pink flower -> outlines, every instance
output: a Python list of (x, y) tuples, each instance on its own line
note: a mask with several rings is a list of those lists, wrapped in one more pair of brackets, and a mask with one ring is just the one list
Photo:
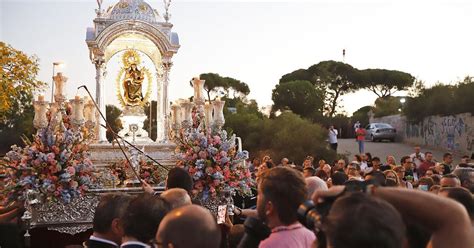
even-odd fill
[(199, 158), (204, 159), (206, 159), (208, 154), (207, 153), (206, 151), (200, 151), (199, 154)]
[(47, 156), (47, 160), (50, 161), (54, 160), (55, 158), (55, 154), (53, 153), (48, 153)]
[(82, 185), (81, 184), (80, 189), (81, 192), (85, 191), (89, 189), (87, 185)]
[(213, 137), (213, 144), (220, 144), (221, 143), (221, 139), (219, 135), (218, 137), (217, 135)]
[(207, 167), (205, 170), (206, 173), (209, 174), (213, 174), (214, 173), (214, 169), (211, 167)]
[(214, 193), (212, 192), (216, 192), (215, 188), (211, 186), (209, 189), (209, 192)]
[(40, 159), (36, 159), (32, 161), (32, 165), (35, 166), (39, 166), (41, 163)]
[(55, 145), (51, 147), (51, 149), (55, 154), (59, 154), (60, 153), (60, 149)]
[(76, 189), (78, 186), (78, 182), (76, 181), (71, 181), (70, 184), (71, 188)]
[(57, 170), (57, 166), (49, 166), (48, 168), (51, 174), (52, 173), (53, 174), (59, 172)]

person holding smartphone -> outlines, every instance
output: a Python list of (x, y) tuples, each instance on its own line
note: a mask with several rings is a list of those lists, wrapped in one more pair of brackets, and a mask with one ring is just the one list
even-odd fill
[(338, 133), (337, 128), (336, 130), (332, 124), (329, 128), (328, 138), (331, 149), (332, 149), (337, 152), (338, 142), (337, 144), (337, 139)]
[(415, 167), (417, 170), (420, 166), (425, 160), (425, 154), (421, 152), (421, 150), (420, 146), (416, 146), (414, 147), (415, 151), (414, 153), (410, 155), (410, 157), (412, 161), (415, 165)]

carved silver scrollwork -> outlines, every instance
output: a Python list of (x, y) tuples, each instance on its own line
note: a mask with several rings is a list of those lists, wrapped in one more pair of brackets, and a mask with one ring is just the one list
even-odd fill
[(76, 197), (68, 204), (60, 202), (48, 202), (36, 205), (33, 210), (33, 217), (31, 221), (31, 227), (33, 228), (39, 226), (47, 226), (49, 230), (54, 230), (65, 233), (72, 234), (76, 234), (92, 228), (92, 222), (94, 214), (94, 210), (97, 205), (99, 200), (99, 196), (95, 194), (88, 194), (83, 197)]

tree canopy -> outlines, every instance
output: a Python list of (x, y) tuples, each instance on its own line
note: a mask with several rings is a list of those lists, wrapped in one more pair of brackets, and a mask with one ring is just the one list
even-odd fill
[(397, 91), (406, 90), (411, 86), (419, 92), (420, 81), (415, 81), (414, 77), (408, 73), (394, 70), (378, 69), (371, 69), (359, 70), (346, 63), (329, 60), (311, 66), (307, 69), (299, 69), (282, 76), (279, 82), (281, 84), (297, 80), (305, 80), (311, 82), (315, 88), (322, 90), (324, 93), (324, 113), (329, 117), (333, 117), (340, 107), (340, 100), (342, 96), (360, 89), (367, 89), (373, 92), (379, 97), (385, 97), (390, 96)]
[(3, 42), (0, 42), (0, 64), (2, 68), (0, 76), (0, 122), (10, 127), (14, 121), (11, 115), (18, 116), (31, 106), (32, 102), (33, 93), (45, 86), (44, 82), (37, 80), (36, 77), (39, 71), (39, 60), (34, 56), (29, 56), (21, 51), (15, 49), (9, 45)]
[(401, 102), (400, 101), (401, 97), (385, 96), (387, 97), (381, 97), (376, 99), (375, 102), (375, 106), (373, 109), (374, 115), (375, 117), (379, 117), (397, 114), (399, 114), (401, 109), (403, 107)]
[(208, 101), (211, 101), (211, 93), (216, 94), (222, 94), (228, 97), (231, 92), (233, 97), (244, 97), (250, 93), (250, 89), (247, 84), (236, 79), (229, 77), (223, 77), (216, 73), (204, 73), (200, 75), (200, 79), (205, 80), (204, 89), (207, 94)]
[(365, 69), (358, 72), (359, 74), (358, 81), (366, 88), (374, 93), (379, 97), (383, 98), (384, 97), (390, 96), (396, 92), (399, 91), (408, 89), (408, 87), (412, 86), (415, 80), (413, 76), (408, 73), (403, 72), (394, 70), (378, 69)]
[(274, 103), (272, 111), (280, 110), (282, 111), (288, 109), (297, 114), (301, 116), (310, 118), (316, 113), (321, 112), (324, 104), (323, 99), (324, 92), (323, 92), (315, 87), (308, 81), (296, 80), (298, 81), (292, 81), (281, 84), (276, 85), (276, 86), (272, 93), (272, 99)]
[(430, 88), (422, 89), (420, 94), (415, 97), (407, 98), (403, 111), (411, 122), (418, 122), (431, 115), (450, 115), (462, 113), (470, 113), (474, 114), (474, 78), (468, 76), (455, 85), (446, 85), (438, 84)]
[(356, 69), (351, 66), (351, 65), (335, 61), (323, 61), (306, 69), (299, 69), (283, 76), (280, 80), (280, 84), (286, 83), (289, 80), (293, 81), (296, 80), (306, 80), (312, 83), (315, 88), (323, 92), (324, 112), (330, 117), (334, 116), (339, 105), (340, 99), (343, 95), (354, 91), (360, 88), (360, 85), (356, 83), (359, 76)]
[(33, 124), (34, 111), (33, 106), (33, 93), (41, 88), (46, 84), (36, 79), (39, 70), (38, 59), (33, 56), (29, 56), (5, 43), (0, 41), (0, 64), (2, 68), (0, 72), (0, 141), (0, 153), (9, 149), (12, 144), (22, 144), (21, 136), (24, 135), (28, 137), (32, 135), (34, 131)]

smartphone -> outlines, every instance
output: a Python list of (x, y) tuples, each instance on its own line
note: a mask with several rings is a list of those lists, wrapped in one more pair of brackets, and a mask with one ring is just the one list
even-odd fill
[(220, 205), (218, 206), (217, 219), (217, 224), (221, 224), (225, 223), (227, 207), (227, 205)]

